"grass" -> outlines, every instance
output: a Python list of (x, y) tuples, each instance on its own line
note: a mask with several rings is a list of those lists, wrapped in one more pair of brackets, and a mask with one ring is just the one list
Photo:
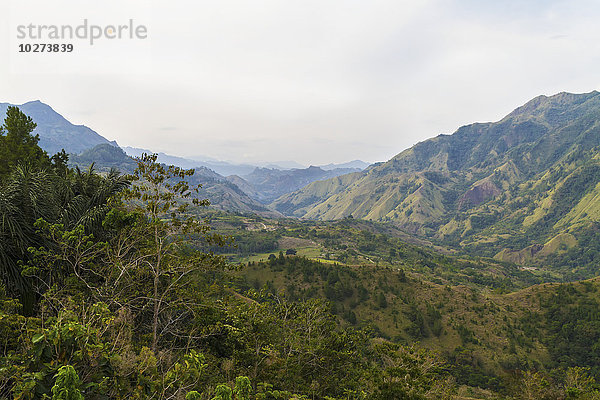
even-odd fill
[[(341, 324), (348, 324), (345, 313), (351, 311), (355, 314), (358, 326), (374, 325), (388, 339), (405, 343), (420, 342), (423, 347), (449, 354), (457, 351), (477, 359), (483, 369), (489, 372), (502, 373), (501, 363), (514, 358), (521, 358), (543, 363), (548, 362), (548, 354), (543, 344), (536, 337), (528, 337), (522, 321), (528, 313), (540, 314), (544, 312), (538, 300), (538, 292), (547, 295), (555, 291), (559, 285), (539, 285), (508, 294), (496, 293), (486, 288), (479, 289), (462, 285), (454, 286), (435, 284), (419, 273), (407, 272), (408, 279), (405, 283), (393, 269), (371, 265), (333, 266), (336, 261), (320, 259), (321, 264), (338, 271), (340, 282), (346, 287), (354, 288), (350, 297), (328, 298), (337, 305), (333, 307)], [(252, 284), (261, 286), (270, 281), (278, 293), (293, 289), (297, 296), (327, 298), (325, 290), (330, 276), (327, 271), (319, 273), (316, 266), (313, 274), (304, 277), (302, 268), (290, 270), (285, 267), (266, 263), (253, 265), (240, 271)], [(429, 306), (439, 311), (442, 328), (438, 336), (432, 333), (433, 319), (428, 310)], [(423, 317), (425, 336), (415, 336), (415, 327), (419, 323), (414, 318), (419, 315)], [(474, 342), (464, 342), (459, 331), (460, 326), (473, 334)], [(379, 307), (377, 299), (382, 292), (387, 298), (387, 306)], [(364, 287), (369, 295), (362, 300), (359, 295), (359, 287)], [(591, 283), (600, 289), (600, 282)], [(524, 345), (517, 338), (524, 338)]]
[[(232, 258), (232, 262), (239, 263), (258, 262), (263, 261), (267, 261), (270, 255), (273, 254), (277, 256), (280, 251), (285, 254), (286, 250), (290, 247), (285, 248), (280, 246), (277, 249), (270, 252), (259, 253), (240, 257), (236, 254), (225, 254), (225, 256)], [(324, 262), (336, 262), (334, 261), (321, 259), (323, 252), (323, 247), (316, 245), (312, 246), (307, 246), (299, 248), (295, 248), (297, 255), (311, 259), (319, 260), (320, 259)]]

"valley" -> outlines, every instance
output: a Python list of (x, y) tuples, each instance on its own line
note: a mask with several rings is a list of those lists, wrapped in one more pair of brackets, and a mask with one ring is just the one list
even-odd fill
[[(118, 146), (86, 127), (72, 125), (42, 102), (28, 102), (22, 107), (31, 111), (42, 150), (34, 146), (42, 170), (63, 190), (48, 196), (60, 203), (43, 212), (25, 210), (29, 234), (46, 247), (27, 247), (24, 243), (0, 249), (9, 272), (26, 265), (23, 279), (4, 273), (11, 285), (0, 291), (0, 331), (24, 339), (17, 347), (23, 360), (39, 338), (22, 330), (21, 319), (39, 331), (38, 320), (18, 311), (36, 305), (36, 297), (23, 297), (29, 275), (40, 281), (58, 274), (56, 292), (39, 289), (36, 293), (51, 303), (86, 296), (105, 305), (112, 324), (123, 323), (132, 333), (110, 363), (114, 377), (120, 376), (120, 357), (131, 354), (139, 379), (159, 379), (162, 373), (144, 369), (144, 352), (175, 354), (184, 334), (205, 352), (216, 373), (204, 376), (208, 391), (233, 370), (299, 392), (316, 394), (317, 398), (360, 398), (358, 388), (366, 381), (371, 398), (384, 398), (390, 388), (373, 376), (397, 377), (395, 367), (388, 368), (378, 350), (423, 368), (437, 356), (444, 367), (423, 384), (416, 372), (409, 386), (420, 387), (422, 398), (480, 398), (519, 398), (522, 388), (544, 381), (532, 399), (568, 391), (573, 373), (590, 383), (580, 393), (597, 393), (594, 379), (600, 378), (598, 344), (600, 340), (599, 220), (600, 210), (600, 92), (536, 97), (498, 122), (466, 125), (451, 135), (439, 135), (402, 152), (386, 162), (366, 166), (361, 162), (290, 169), (187, 159), (164, 154), (134, 159)], [(140, 271), (135, 257), (153, 258), (152, 243), (163, 243), (144, 227), (148, 222), (163, 230), (166, 246), (178, 245), (164, 256), (175, 266), (183, 259), (201, 266), (187, 282), (186, 273), (171, 281), (175, 269), (153, 282), (167, 291), (178, 288), (170, 300), (197, 332), (186, 331), (176, 315), (164, 310), (164, 321), (139, 302), (160, 294), (156, 291), (138, 298), (126, 288), (146, 289), (129, 280), (119, 299), (109, 293), (122, 282), (105, 266), (114, 264), (148, 284), (149, 272)], [(314, 345), (336, 365), (334, 373), (345, 374), (342, 363), (352, 364), (345, 393), (315, 375)], [(39, 201), (22, 202), (12, 186), (32, 182), (48, 191), (57, 190), (37, 182), (36, 176), (15, 178), (28, 172), (9, 164), (2, 191), (7, 201), (37, 209)], [(290, 385), (290, 347), (309, 360), (295, 365), (306, 380)], [(320, 330), (318, 343), (304, 342), (289, 326), (316, 327)], [(124, 300), (140, 322), (118, 322)], [(127, 195), (113, 204), (110, 196), (92, 194), (95, 186)], [(333, 354), (318, 346), (336, 335), (340, 352)], [(139, 248), (128, 248), (126, 237), (136, 238), (141, 249), (150, 247), (150, 253), (135, 256)], [(47, 156), (62, 142), (72, 145), (62, 157)], [(2, 225), (3, 241), (11, 243), (11, 225)], [(157, 330), (164, 322), (165, 335), (163, 351)], [(275, 328), (288, 332), (279, 338), (268, 335)], [(14, 218), (14, 208), (0, 208), (7, 218)], [(269, 398), (293, 399), (291, 392), (280, 397), (272, 390)], [(42, 272), (53, 264), (64, 266), (56, 272)], [(81, 366), (96, 372), (94, 364), (79, 360)], [(70, 323), (79, 324), (88, 316), (82, 314)], [(12, 382), (20, 382), (14, 364)], [(69, 271), (71, 260), (77, 260), (73, 275)], [(27, 364), (27, 372), (43, 367)], [(129, 383), (122, 385), (124, 392), (132, 390)], [(154, 202), (165, 208), (143, 206)], [(3, 362), (12, 366), (7, 352)], [(178, 295), (190, 303), (177, 303)], [(176, 286), (181, 278), (188, 286)], [(98, 332), (97, 340), (109, 340)]]

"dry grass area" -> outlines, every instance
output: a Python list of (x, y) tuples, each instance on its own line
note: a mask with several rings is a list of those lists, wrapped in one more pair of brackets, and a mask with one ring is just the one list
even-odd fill
[(280, 249), (284, 249), (304, 247), (315, 246), (316, 244), (314, 241), (306, 239), (290, 237), (285, 236), (278, 240), (278, 244)]

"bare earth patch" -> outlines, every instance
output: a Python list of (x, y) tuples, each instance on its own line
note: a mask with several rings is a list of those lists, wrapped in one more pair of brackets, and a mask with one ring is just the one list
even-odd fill
[(285, 249), (292, 248), (303, 247), (314, 246), (316, 243), (313, 241), (306, 239), (297, 238), (291, 237), (282, 237), (278, 242), (279, 248)]

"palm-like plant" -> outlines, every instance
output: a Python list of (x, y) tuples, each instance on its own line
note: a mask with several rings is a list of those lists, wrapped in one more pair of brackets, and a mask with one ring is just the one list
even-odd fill
[(68, 194), (61, 206), (61, 221), (67, 229), (72, 228), (78, 225), (83, 225), (88, 233), (98, 233), (101, 229), (101, 224), (103, 220), (110, 208), (109, 204), (109, 199), (116, 194), (129, 186), (130, 181), (117, 170), (113, 169), (107, 174), (103, 176), (95, 172), (93, 163), (86, 171), (81, 171), (77, 166), (67, 189)]
[(37, 171), (25, 165), (18, 165), (0, 188), (0, 276), (9, 292), (20, 297), (26, 313), (31, 311), (35, 299), (30, 279), (21, 276), (22, 264), (29, 260), (28, 248), (51, 247), (53, 244), (37, 231), (34, 225), (39, 218), (51, 223), (60, 223), (67, 229), (72, 229), (79, 225), (83, 226), (87, 233), (99, 234), (102, 228), (102, 222), (110, 208), (108, 204), (110, 197), (129, 186), (129, 181), (114, 169), (105, 176), (97, 174), (92, 166), (83, 172), (77, 169), (66, 177), (61, 177), (48, 170)]
[(64, 229), (72, 229), (79, 225), (83, 226), (88, 234), (100, 232), (102, 228), (101, 223), (109, 209), (109, 198), (128, 186), (129, 182), (115, 170), (110, 171), (105, 177), (94, 172), (93, 165), (84, 172), (78, 169), (72, 171), (67, 168), (68, 155), (63, 151), (50, 158), (38, 145), (39, 137), (32, 134), (36, 124), (16, 107), (9, 107), (4, 123), (0, 128), (0, 277), (11, 295), (20, 295), (25, 313), (32, 310), (34, 295), (30, 280), (21, 274), (23, 264), (29, 260), (29, 247), (51, 247), (52, 243), (36, 230), (35, 223), (40, 218), (52, 224), (62, 224)]
[(35, 221), (40, 218), (52, 221), (57, 213), (58, 209), (55, 199), (51, 176), (47, 171), (35, 171), (27, 166), (20, 165), (15, 167), (0, 189), (0, 275), (10, 293), (19, 294), (23, 304), (26, 308), (32, 305), (33, 300), (30, 283), (21, 274), (21, 267), (20, 263), (28, 259), (27, 249), (32, 246), (38, 247), (44, 245), (44, 240), (35, 230), (34, 225)]

